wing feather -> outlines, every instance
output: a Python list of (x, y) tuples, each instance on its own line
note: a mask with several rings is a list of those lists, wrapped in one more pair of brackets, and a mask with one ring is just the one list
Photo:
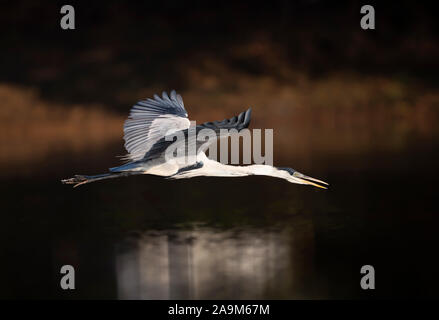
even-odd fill
[(155, 94), (153, 99), (148, 99), (140, 101), (133, 106), (127, 119), (124, 124), (124, 133), (125, 147), (128, 152), (127, 159), (134, 161), (142, 159), (146, 153), (150, 150), (153, 145), (168, 133), (186, 129), (191, 125), (186, 110), (185, 111), (183, 100), (179, 94), (172, 90), (169, 97), (167, 93), (163, 92), (161, 97)]
[[(181, 130), (185, 137), (185, 141), (176, 142), (172, 139), (168, 139), (165, 137), (160, 138), (150, 149), (143, 158), (143, 160), (148, 160), (157, 158), (163, 156), (169, 146), (174, 143), (183, 143), (185, 150), (192, 150), (192, 144), (195, 143), (196, 153), (204, 152), (207, 147), (216, 140), (212, 139), (207, 143), (203, 141), (199, 141), (195, 139), (188, 139), (188, 128)], [(229, 132), (222, 136), (222, 129), (236, 129), (238, 132), (248, 127), (251, 119), (251, 107), (249, 109), (234, 117), (220, 121), (207, 122), (196, 126), (196, 136), (200, 131), (200, 130), (208, 128), (214, 130), (216, 139), (229, 136)]]
[[(234, 129), (239, 132), (244, 129), (248, 128), (251, 120), (251, 108), (250, 108), (236, 116), (229, 119), (225, 119), (221, 121), (206, 122), (196, 127), (197, 133), (201, 130), (207, 128), (215, 131), (217, 139), (224, 138), (230, 136), (229, 130)], [(211, 144), (216, 142), (211, 140), (207, 143), (197, 141), (197, 153), (201, 151), (204, 152), (210, 144)], [(224, 134), (222, 129), (226, 129)]]

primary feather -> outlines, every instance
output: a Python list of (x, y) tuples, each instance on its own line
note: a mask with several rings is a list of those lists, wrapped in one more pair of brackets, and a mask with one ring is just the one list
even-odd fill
[(126, 159), (133, 161), (141, 160), (145, 154), (149, 151), (154, 144), (167, 134), (189, 128), (190, 122), (181, 97), (173, 90), (169, 97), (167, 93), (163, 92), (161, 98), (155, 94), (153, 99), (149, 99), (140, 101), (133, 106), (127, 119), (124, 124), (124, 133), (125, 147), (128, 152)]

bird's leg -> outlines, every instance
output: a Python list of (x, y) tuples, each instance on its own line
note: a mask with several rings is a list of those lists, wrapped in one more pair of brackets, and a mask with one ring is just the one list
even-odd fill
[(101, 180), (107, 179), (116, 178), (133, 175), (141, 174), (141, 172), (122, 172), (118, 173), (109, 173), (90, 176), (84, 175), (76, 175), (72, 178), (60, 180), (64, 184), (74, 184), (74, 188), (84, 184)]

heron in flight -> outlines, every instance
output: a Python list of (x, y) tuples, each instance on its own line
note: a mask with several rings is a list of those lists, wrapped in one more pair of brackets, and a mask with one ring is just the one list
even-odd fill
[[(123, 165), (109, 169), (108, 173), (96, 175), (76, 175), (72, 178), (62, 180), (62, 183), (77, 186), (96, 181), (133, 175), (148, 174), (161, 176), (172, 179), (180, 179), (201, 176), (232, 177), (239, 177), (253, 175), (260, 175), (276, 177), (286, 180), (291, 183), (310, 185), (326, 189), (327, 183), (323, 181), (307, 176), (291, 168), (284, 168), (267, 165), (251, 165), (243, 166), (227, 165), (208, 158), (205, 153), (207, 146), (200, 141), (196, 141), (195, 156), (192, 161), (177, 161), (166, 156), (166, 150), (174, 141), (169, 136), (179, 132), (187, 138), (190, 126), (190, 122), (181, 96), (173, 90), (169, 95), (164, 91), (161, 97), (154, 94), (154, 98), (140, 101), (132, 107), (130, 114), (124, 125), (124, 145), (128, 153), (126, 158), (129, 162)], [(213, 130), (216, 134), (216, 138), (224, 138), (224, 131), (228, 132), (231, 128), (240, 131), (249, 126), (251, 115), (251, 107), (249, 109), (232, 118), (221, 121), (206, 122), (195, 127), (197, 133), (203, 129)], [(216, 143), (215, 139), (209, 143)], [(188, 157), (187, 152), (183, 157)]]

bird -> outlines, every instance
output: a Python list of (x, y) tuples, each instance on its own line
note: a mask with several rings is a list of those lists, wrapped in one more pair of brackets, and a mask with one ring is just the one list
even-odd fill
[[(156, 94), (151, 98), (137, 102), (131, 109), (128, 117), (124, 124), (124, 145), (128, 153), (124, 158), (128, 162), (120, 166), (110, 168), (108, 173), (93, 175), (76, 175), (72, 178), (60, 180), (65, 184), (71, 184), (75, 187), (97, 181), (134, 175), (147, 174), (159, 176), (169, 179), (184, 179), (202, 176), (221, 177), (239, 177), (257, 175), (276, 177), (287, 181), (291, 183), (307, 185), (327, 189), (329, 184), (321, 180), (307, 176), (289, 167), (277, 167), (266, 164), (257, 164), (242, 166), (224, 164), (207, 157), (205, 152), (208, 146), (196, 141), (195, 154), (191, 161), (187, 161), (189, 157), (187, 151), (183, 156), (185, 161), (179, 161), (178, 157), (169, 159), (166, 155), (167, 148), (175, 141), (170, 135), (180, 134), (188, 137), (191, 124), (181, 96), (173, 90), (169, 93), (163, 92), (161, 97)], [(220, 121), (208, 122), (198, 125), (194, 128), (197, 133), (204, 129), (213, 130), (216, 135), (212, 142), (230, 135), (223, 132), (234, 128), (238, 132), (249, 127), (252, 109), (250, 108), (236, 116)], [(190, 142), (186, 142), (186, 148)]]

